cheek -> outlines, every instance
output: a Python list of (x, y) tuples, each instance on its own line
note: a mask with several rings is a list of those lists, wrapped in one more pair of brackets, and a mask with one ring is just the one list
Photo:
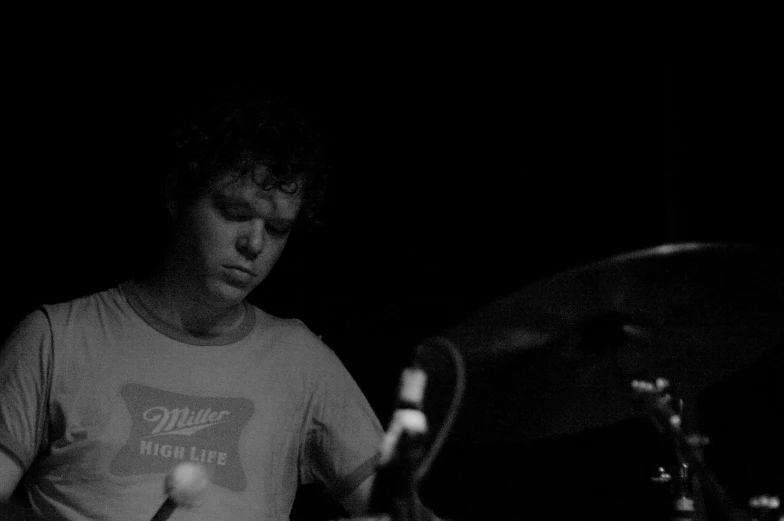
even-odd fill
[(265, 263), (268, 267), (268, 272), (279, 259), (283, 252), (284, 248), (286, 244), (286, 241), (275, 241), (269, 238), (265, 248), (264, 253)]
[(207, 258), (211, 258), (219, 256), (228, 248), (233, 247), (234, 242), (235, 232), (231, 226), (225, 223), (222, 223), (209, 216), (203, 216), (195, 221), (195, 237), (198, 237), (198, 248), (202, 257)]

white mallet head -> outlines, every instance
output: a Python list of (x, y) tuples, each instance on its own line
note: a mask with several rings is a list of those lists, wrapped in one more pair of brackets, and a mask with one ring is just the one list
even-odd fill
[(191, 462), (185, 462), (179, 464), (170, 471), (165, 480), (165, 492), (178, 506), (192, 506), (207, 487), (209, 481), (206, 469), (202, 465)]

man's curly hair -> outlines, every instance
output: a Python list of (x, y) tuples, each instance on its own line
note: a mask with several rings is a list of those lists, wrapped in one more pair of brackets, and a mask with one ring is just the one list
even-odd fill
[(244, 174), (258, 164), (264, 164), (271, 174), (265, 181), (264, 188), (276, 187), (286, 192), (301, 191), (303, 201), (298, 225), (310, 228), (321, 225), (329, 170), (320, 142), (318, 132), (299, 107), (277, 100), (270, 100), (263, 91), (249, 85), (240, 85), (219, 92), (208, 105), (199, 108), (174, 131), (173, 173), (175, 177), (176, 195), (181, 200), (187, 201), (199, 195), (218, 177), (229, 172)]

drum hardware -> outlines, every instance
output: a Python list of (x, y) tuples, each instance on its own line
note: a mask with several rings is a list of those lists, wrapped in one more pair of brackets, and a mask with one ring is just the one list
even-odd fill
[[(656, 481), (670, 483), (671, 517), (672, 521), (705, 521), (705, 515), (701, 497), (695, 497), (692, 481), (696, 477), (691, 474), (690, 464), (676, 445), (675, 456), (676, 462), (671, 474), (664, 472), (664, 468), (660, 466), (660, 476), (667, 476)], [(666, 379), (658, 378), (655, 382), (639, 381), (633, 381), (631, 385), (633, 391), (638, 398), (643, 410), (650, 414), (654, 423), (661, 434), (667, 435), (669, 429), (682, 427), (683, 409), (683, 399), (674, 400), (668, 391), (669, 383)], [(686, 435), (689, 444), (702, 447), (708, 444), (709, 440), (697, 434)], [(671, 407), (672, 413), (663, 418), (658, 407)]]
[(671, 483), (672, 479), (672, 474), (668, 473), (665, 467), (658, 467), (656, 475), (651, 477), (650, 480), (655, 483), (660, 484), (667, 484)]
[[(784, 342), (784, 251), (745, 245), (688, 243), (671, 244), (618, 256), (567, 271), (529, 285), (482, 308), (442, 334), (457, 347), (466, 364), (466, 391), (451, 438), (471, 445), (541, 439), (580, 432), (656, 412), (661, 433), (675, 444), (676, 464), (652, 479), (672, 487), (673, 516), (698, 520), (706, 513), (702, 501), (709, 501), (723, 515), (735, 519), (751, 519), (734, 506), (701, 455), (709, 440), (696, 431), (684, 431), (680, 423), (684, 419), (681, 403), (696, 403), (697, 394), (767, 355)], [(677, 383), (682, 402), (670, 399), (643, 412), (629, 396), (629, 382), (648, 382), (656, 393), (670, 389), (655, 386), (659, 377)], [(429, 372), (428, 415), (436, 426), (448, 402), (451, 386), (450, 375), (434, 363)], [(697, 424), (690, 411), (686, 418)]]
[[(669, 470), (662, 466), (652, 481), (671, 487), (672, 519), (704, 521), (709, 503), (721, 519), (751, 521), (750, 515), (736, 507), (705, 461), (702, 450), (710, 441), (695, 429), (685, 429), (682, 421), (698, 425), (690, 409), (684, 413), (683, 404), (694, 404), (698, 393), (756, 361), (784, 342), (784, 251), (745, 245), (684, 243), (666, 245), (612, 257), (535, 282), (486, 306), (420, 348), (419, 361), (428, 374), (427, 416), (433, 426), (449, 423), (450, 438), (473, 446), (541, 439), (576, 433), (647, 415), (674, 446), (676, 463)], [(456, 379), (451, 362), (427, 345), (453, 345), (465, 374)], [(769, 500), (757, 500), (752, 508), (760, 521), (772, 511)], [(462, 397), (459, 414), (455, 414), (456, 381)], [(679, 399), (673, 397), (669, 382), (677, 382)]]
[(748, 504), (756, 521), (784, 521), (784, 515), (780, 511), (780, 500), (778, 496), (768, 495), (761, 495), (750, 498)]

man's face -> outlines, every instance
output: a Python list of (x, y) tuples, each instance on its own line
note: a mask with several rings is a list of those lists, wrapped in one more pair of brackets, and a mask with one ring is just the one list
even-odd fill
[(274, 187), (264, 190), (262, 181), (267, 174), (266, 167), (258, 165), (252, 174), (240, 176), (226, 175), (176, 216), (176, 228), (180, 245), (178, 257), (195, 292), (218, 304), (231, 304), (242, 300), (263, 281), (281, 255), (301, 206), (301, 193), (289, 194)]

